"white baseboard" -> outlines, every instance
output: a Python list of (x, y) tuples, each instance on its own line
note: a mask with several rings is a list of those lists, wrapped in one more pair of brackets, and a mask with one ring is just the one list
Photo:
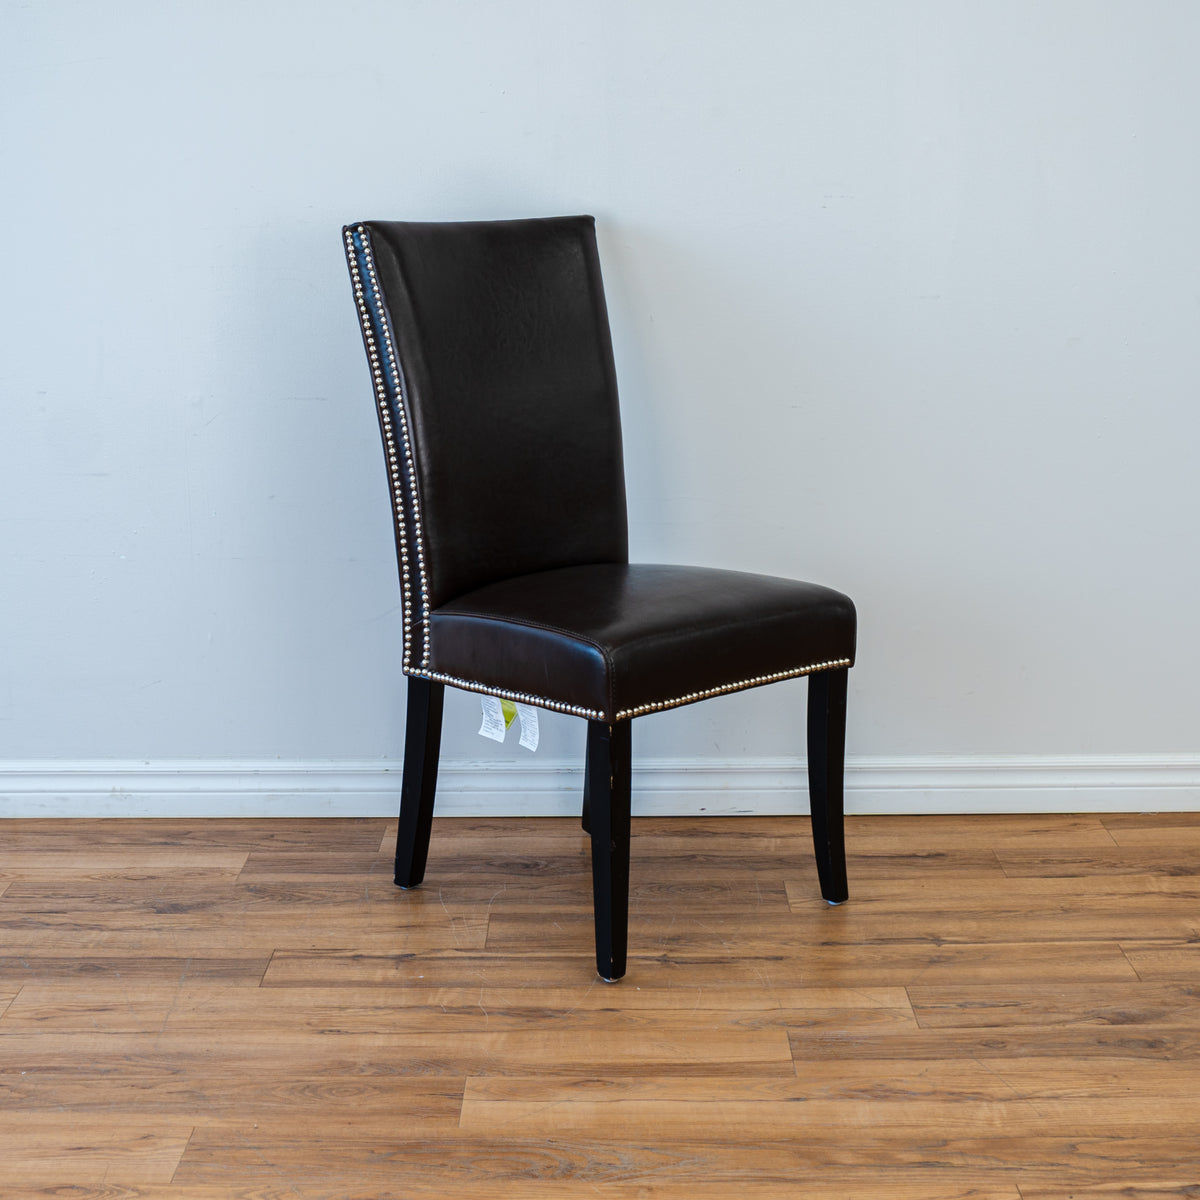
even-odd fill
[[(400, 764), (360, 762), (0, 762), (0, 818), (394, 816), (400, 789)], [(1200, 755), (1123, 756), (986, 758), (965, 756), (849, 759), (846, 764), (846, 807), (848, 813), (1038, 813), (1200, 810)], [(719, 760), (661, 759), (635, 762), (633, 776), (635, 815), (797, 814), (807, 812), (805, 764), (797, 759)], [(581, 764), (532, 759), (528, 762), (446, 762), (439, 771), (437, 814), (447, 816), (511, 815), (564, 816), (578, 813), (582, 786)]]

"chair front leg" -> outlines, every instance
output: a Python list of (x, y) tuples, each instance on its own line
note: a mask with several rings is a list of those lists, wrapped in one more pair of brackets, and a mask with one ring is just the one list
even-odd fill
[(609, 725), (601, 721), (589, 722), (586, 773), (591, 846), (597, 972), (605, 981), (614, 982), (626, 973), (631, 810), (631, 720)]
[(809, 789), (812, 830), (822, 897), (832, 904), (842, 903), (848, 896), (844, 833), (844, 804), (843, 795), (848, 668), (816, 672), (809, 676), (807, 732)]
[(420, 884), (425, 872), (435, 797), (445, 684), (410, 676), (407, 685), (407, 719), (401, 795), (395, 866), (395, 884), (402, 888), (413, 888)]

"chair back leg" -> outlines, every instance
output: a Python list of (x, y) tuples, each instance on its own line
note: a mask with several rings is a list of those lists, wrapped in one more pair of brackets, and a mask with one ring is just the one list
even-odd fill
[(631, 720), (626, 720), (610, 726), (602, 721), (589, 721), (587, 745), (587, 791), (591, 846), (597, 971), (604, 980), (611, 982), (621, 978), (626, 972), (631, 809)]
[(395, 884), (402, 888), (413, 888), (420, 884), (425, 872), (435, 797), (445, 684), (410, 676), (407, 683), (407, 714), (401, 797), (395, 866)]
[(821, 893), (828, 902), (836, 904), (845, 901), (848, 897), (844, 834), (844, 808), (843, 793), (848, 669), (836, 669), (816, 672), (809, 676), (807, 731), (808, 770), (812, 829)]

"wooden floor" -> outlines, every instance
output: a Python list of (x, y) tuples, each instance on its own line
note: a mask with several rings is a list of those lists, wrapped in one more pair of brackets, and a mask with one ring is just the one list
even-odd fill
[(437, 821), (426, 886), (405, 894), (390, 883), (392, 824), (381, 820), (0, 823), (0, 1196), (289, 1200), (758, 1197), (1041, 1200), (1200, 1197), (1200, 815), (856, 818), (849, 821), (851, 902), (833, 909), (819, 899), (805, 819), (648, 819), (635, 822), (629, 976), (616, 986), (594, 977), (587, 844), (574, 821)]

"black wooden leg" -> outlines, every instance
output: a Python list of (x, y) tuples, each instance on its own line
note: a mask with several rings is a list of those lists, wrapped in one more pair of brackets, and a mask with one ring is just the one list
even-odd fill
[(591, 792), (590, 785), (591, 777), (590, 764), (593, 752), (592, 743), (595, 735), (594, 731), (597, 727), (606, 728), (602, 723), (589, 721), (587, 727), (587, 745), (585, 765), (583, 791), (582, 818), (581, 822), (583, 831), (587, 834), (591, 834), (590, 796)]
[(395, 867), (395, 884), (403, 888), (413, 888), (420, 884), (425, 872), (435, 797), (445, 684), (410, 676), (408, 680), (407, 719), (401, 797)]
[(841, 903), (848, 898), (844, 834), (844, 811), (843, 792), (848, 669), (818, 671), (809, 676), (807, 735), (808, 747), (808, 770), (812, 829), (822, 897), (831, 903)]
[(625, 720), (611, 726), (601, 721), (589, 722), (587, 763), (597, 971), (609, 983), (622, 977), (626, 970), (630, 841), (631, 767), (631, 721)]

